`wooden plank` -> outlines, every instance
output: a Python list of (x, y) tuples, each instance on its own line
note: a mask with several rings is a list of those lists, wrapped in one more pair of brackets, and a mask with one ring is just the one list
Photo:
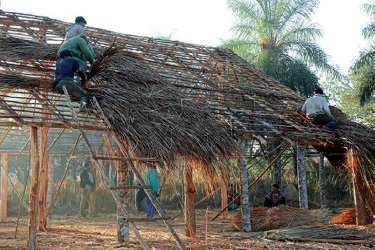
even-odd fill
[(39, 177), (39, 162), (38, 131), (37, 127), (31, 127), (30, 134), (31, 155), (32, 173), (29, 200), (28, 226), (28, 230), (27, 249), (32, 250), (36, 249), (36, 232), (37, 228), (36, 227), (37, 205)]
[(8, 162), (8, 154), (6, 153), (2, 153), (1, 156), (1, 163), (3, 167), (1, 170), (1, 201), (0, 212), (1, 210), (0, 218), (0, 222), (6, 222), (7, 220), (7, 192), (8, 182), (7, 178)]
[(115, 190), (130, 189), (150, 189), (153, 187), (149, 186), (142, 186), (138, 185), (140, 186), (118, 186), (110, 187), (110, 190)]

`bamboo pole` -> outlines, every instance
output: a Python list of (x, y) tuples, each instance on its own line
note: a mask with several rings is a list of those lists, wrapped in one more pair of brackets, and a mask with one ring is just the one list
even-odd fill
[(0, 222), (6, 222), (7, 220), (7, 191), (8, 183), (7, 179), (8, 161), (8, 154), (6, 153), (2, 153), (1, 156), (1, 162), (4, 167), (4, 168), (1, 169), (1, 203), (0, 212), (1, 210), (0, 218)]
[(36, 229), (37, 231), (36, 225), (37, 207), (37, 203), (39, 183), (39, 171), (38, 138), (38, 131), (37, 127), (31, 127), (30, 132), (31, 159), (32, 165), (32, 174), (29, 201), (28, 227), (28, 232), (27, 249), (32, 250), (36, 249)]

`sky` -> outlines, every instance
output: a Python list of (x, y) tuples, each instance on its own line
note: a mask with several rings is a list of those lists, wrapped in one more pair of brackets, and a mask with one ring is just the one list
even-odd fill
[[(233, 35), (230, 30), (236, 19), (228, 9), (226, 0), (100, 0), (61, 0), (57, 1), (51, 0), (1, 0), (1, 10), (45, 16), (73, 23), (76, 16), (84, 16), (89, 26), (106, 29), (127, 34), (155, 37), (159, 35), (167, 36), (172, 34), (172, 39), (190, 43), (214, 46), (220, 45), (222, 39), (228, 39)], [(317, 42), (330, 57), (331, 63), (339, 66), (342, 73), (346, 74), (353, 61), (358, 55), (359, 51), (365, 47), (367, 43), (361, 36), (361, 29), (370, 21), (361, 8), (362, 0), (321, 0), (319, 8), (313, 17), (313, 21), (318, 23), (323, 30), (324, 36)]]

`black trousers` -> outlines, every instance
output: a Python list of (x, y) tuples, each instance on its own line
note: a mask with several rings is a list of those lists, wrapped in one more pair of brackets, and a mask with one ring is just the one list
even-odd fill
[(266, 196), (264, 203), (264, 207), (275, 207), (281, 204), (284, 204), (285, 206), (286, 202), (286, 201), (284, 197), (282, 197), (281, 201), (276, 202), (278, 203), (273, 203), (272, 199), (268, 199)]
[(335, 129), (338, 123), (334, 118), (324, 114), (319, 114), (313, 119), (312, 123), (315, 125), (324, 125), (324, 127), (329, 128), (327, 129), (334, 130)]

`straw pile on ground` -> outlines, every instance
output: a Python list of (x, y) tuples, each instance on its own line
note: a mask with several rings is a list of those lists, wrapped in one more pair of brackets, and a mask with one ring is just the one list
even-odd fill
[[(273, 229), (284, 228), (299, 227), (297, 226), (309, 225), (326, 224), (329, 222), (330, 212), (327, 210), (304, 210), (302, 209), (284, 206), (270, 208), (262, 207), (251, 208), (251, 223), (252, 231), (264, 231)], [(233, 216), (232, 225), (230, 229), (235, 230), (241, 230), (242, 226), (242, 214), (243, 213), (239, 212)]]
[[(345, 208), (341, 210), (338, 215), (331, 218), (330, 221), (331, 224), (338, 224), (355, 225), (356, 223), (356, 216), (355, 209), (353, 208)], [(371, 214), (369, 210), (367, 210), (365, 216), (366, 220), (366, 224), (371, 224), (372, 222), (372, 218)]]

